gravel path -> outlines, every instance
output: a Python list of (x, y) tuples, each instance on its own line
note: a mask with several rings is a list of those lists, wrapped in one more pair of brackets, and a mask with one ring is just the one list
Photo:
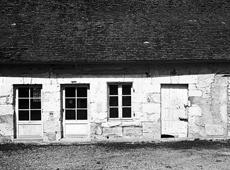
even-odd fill
[(220, 141), (216, 142), (208, 141), (185, 141), (181, 142), (173, 142), (151, 143), (137, 143), (133, 144), (123, 143), (106, 143), (82, 145), (78, 144), (68, 145), (41, 145), (19, 144), (6, 144), (0, 145), (0, 170), (17, 170), (19, 169), (24, 170), (42, 169), (57, 170), (71, 169), (82, 170), (155, 170), (169, 169), (178, 170), (182, 169), (191, 170), (199, 170), (203, 169), (212, 170), (212, 169), (225, 170), (230, 169), (230, 141)]

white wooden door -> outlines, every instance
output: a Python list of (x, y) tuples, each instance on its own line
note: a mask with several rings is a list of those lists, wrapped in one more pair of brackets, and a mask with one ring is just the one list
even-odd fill
[(16, 122), (17, 138), (42, 138), (42, 123), (41, 102), (41, 87), (39, 86), (22, 86), (16, 88), (16, 111)]
[(64, 137), (67, 138), (72, 138), (76, 137), (87, 136), (89, 132), (88, 115), (88, 87), (86, 86), (64, 86), (63, 89), (63, 123)]
[(187, 110), (186, 108), (188, 104), (188, 94), (187, 85), (168, 84), (170, 85), (162, 85), (161, 88), (161, 116), (162, 130), (161, 134), (164, 135), (168, 135), (176, 137), (187, 137), (188, 129), (187, 125), (188, 123), (188, 119)]

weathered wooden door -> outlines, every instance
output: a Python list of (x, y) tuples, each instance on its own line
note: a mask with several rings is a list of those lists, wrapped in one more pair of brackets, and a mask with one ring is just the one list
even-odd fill
[(161, 88), (161, 116), (162, 130), (161, 134), (163, 135), (167, 135), (177, 137), (187, 137), (188, 130), (187, 123), (188, 125), (188, 120), (187, 109), (186, 109), (188, 102), (188, 94), (187, 85), (172, 84), (168, 84), (166, 85), (162, 85)]
[(20, 87), (16, 87), (16, 99), (15, 104), (16, 104), (15, 108), (16, 116), (16, 122), (17, 138), (42, 138), (42, 120), (41, 99), (41, 86), (18, 86)]
[(67, 138), (85, 136), (87, 136), (89, 132), (88, 119), (88, 87), (83, 85), (83, 86), (77, 85), (79, 86), (74, 86), (69, 85), (71, 86), (64, 86), (63, 89), (63, 123), (64, 137)]

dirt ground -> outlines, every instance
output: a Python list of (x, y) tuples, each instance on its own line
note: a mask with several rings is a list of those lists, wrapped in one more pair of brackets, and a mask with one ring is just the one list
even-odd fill
[(204, 169), (211, 170), (213, 169), (224, 170), (230, 169), (230, 141), (207, 141), (198, 140), (194, 141), (167, 142), (155, 143), (136, 143), (132, 144), (128, 143), (110, 143), (88, 144), (56, 145), (43, 145), (21, 144), (4, 144), (0, 145), (0, 170), (16, 170), (20, 169), (24, 170), (29, 169), (40, 169), (38, 170), (47, 169), (62, 170), (66, 169), (77, 170), (157, 170), (170, 169), (177, 170), (181, 169), (192, 170), (200, 170)]

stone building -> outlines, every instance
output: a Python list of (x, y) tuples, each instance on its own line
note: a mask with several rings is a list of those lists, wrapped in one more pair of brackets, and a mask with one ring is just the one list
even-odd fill
[(155, 1), (133, 1), (129, 0), (116, 2), (99, 0), (88, 3), (81, 1), (58, 2), (60, 1), (33, 2), (14, 4), (7, 2), (1, 4), (3, 13), (0, 17), (2, 37), (0, 43), (0, 141), (14, 141), (37, 140), (46, 142), (63, 141), (75, 141), (130, 140), (158, 140), (162, 138), (226, 138), (230, 137), (229, 118), (230, 51), (229, 44), (230, 39), (228, 3), (221, 3), (214, 9), (207, 5), (202, 8), (196, 4), (186, 5), (184, 0), (182, 5), (174, 4), (159, 4)]

